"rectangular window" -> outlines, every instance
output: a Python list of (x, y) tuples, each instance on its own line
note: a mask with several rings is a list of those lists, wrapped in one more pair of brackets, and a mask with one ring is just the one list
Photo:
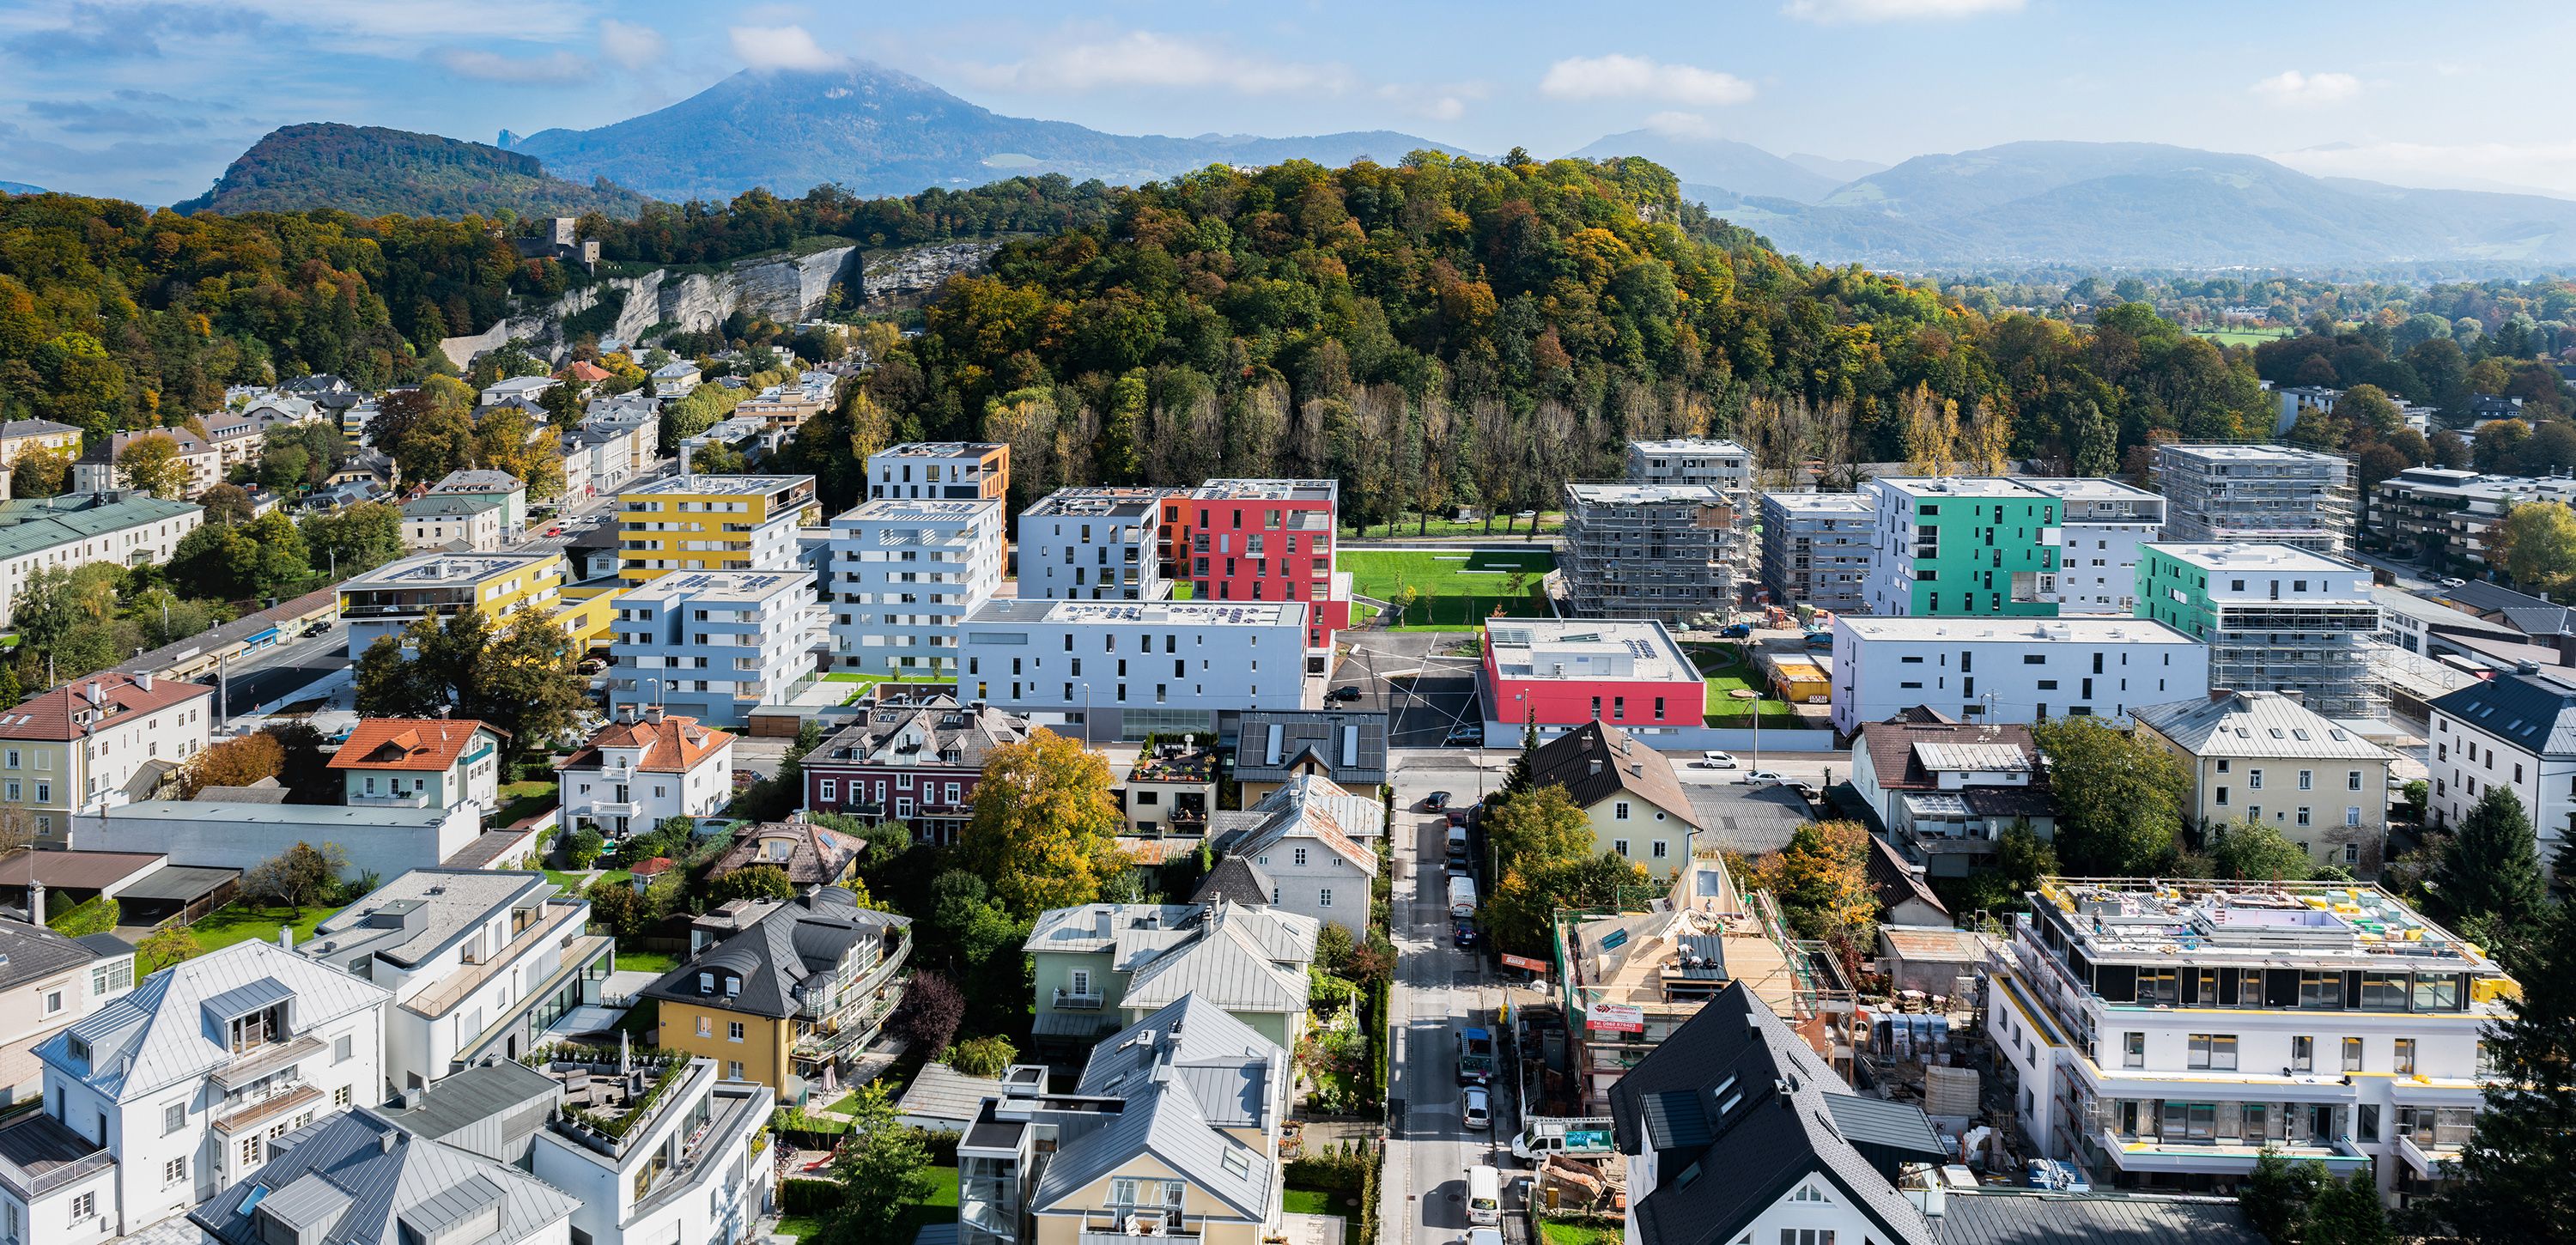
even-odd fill
[(2237, 1066), (2237, 1039), (2235, 1035), (2191, 1034), (2189, 1038), (2189, 1068), (2197, 1070), (2235, 1070)]
[(2145, 1035), (2141, 1032), (2128, 1032), (2123, 1034), (2123, 1067), (2135, 1069), (2145, 1067), (2144, 1053)]
[(738, 1080), (744, 1079), (744, 1064), (740, 1061), (727, 1061), (727, 1079)]
[(2310, 1072), (2314, 1071), (2313, 1037), (2305, 1036), (2295, 1036), (2292, 1040), (2292, 1072)]
[(1319, 907), (1331, 907), (1333, 902), (1332, 896), (1334, 892), (1329, 888), (1319, 888)]
[(2363, 790), (2363, 776), (2360, 770), (2348, 771), (2347, 778), (2347, 791), (2359, 792)]
[(335, 1039), (333, 1049), (333, 1064), (346, 1063), (354, 1055), (354, 1036), (344, 1034)]
[(333, 1099), (334, 1107), (346, 1107), (352, 1104), (353, 1096), (353, 1090), (351, 1086), (344, 1085), (335, 1090)]
[(1669, 842), (1664, 840), (1653, 841), (1651, 852), (1652, 857), (1659, 859), (1668, 857), (1669, 851)]
[(2346, 1072), (2362, 1071), (2363, 1059), (2363, 1040), (2358, 1037), (2346, 1037), (2341, 1040), (2341, 1069)]
[(165, 1108), (163, 1135), (169, 1135), (177, 1132), (186, 1126), (187, 1106), (184, 1101), (168, 1104)]
[(746, 1032), (744, 1022), (728, 1022), (728, 1040), (732, 1042), (741, 1042), (745, 1040)]
[(164, 1179), (165, 1187), (178, 1184), (186, 1178), (186, 1158), (173, 1158), (166, 1162), (164, 1168)]
[(1624, 858), (1629, 855), (1629, 839), (1615, 839), (1613, 843), (1613, 851)]

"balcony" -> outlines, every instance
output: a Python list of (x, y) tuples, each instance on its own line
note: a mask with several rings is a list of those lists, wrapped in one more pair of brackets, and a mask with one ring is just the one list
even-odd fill
[(2458, 1144), (2445, 1146), (2433, 1144), (2429, 1137), (2421, 1141), (2412, 1133), (2399, 1132), (2397, 1136), (2397, 1151), (2407, 1165), (2420, 1177), (2426, 1179), (2445, 1179), (2454, 1174), (2452, 1168), (2462, 1152)]
[(572, 924), (575, 916), (586, 910), (586, 903), (549, 902), (545, 918), (516, 935), (482, 963), (461, 966), (440, 983), (402, 1004), (405, 1009), (432, 1018), (442, 1016), (496, 975), (508, 972), (572, 926), (570, 933), (580, 934), (580, 927)]
[(1060, 1010), (1099, 1010), (1104, 1007), (1104, 996), (1097, 992), (1075, 993), (1058, 987), (1052, 994), (1054, 1008)]
[(116, 1154), (76, 1133), (39, 1109), (0, 1128), (0, 1185), (30, 1204), (38, 1197), (116, 1165)]
[(588, 806), (590, 814), (594, 816), (610, 817), (617, 816), (634, 816), (637, 812), (637, 804), (631, 801), (597, 801)]
[(427, 808), (431, 806), (431, 797), (428, 791), (423, 790), (399, 794), (383, 793), (361, 793), (348, 795), (345, 802), (350, 806)]
[(598, 773), (598, 780), (610, 783), (624, 783), (633, 781), (634, 772), (630, 767), (603, 767)]
[[(2123, 1138), (2113, 1128), (2103, 1127), (2089, 1138), (2119, 1170), (2135, 1173), (2190, 1173), (2249, 1174), (2266, 1147), (2241, 1141), (2158, 1138)], [(2373, 1157), (2360, 1151), (2348, 1138), (2339, 1138), (2331, 1145), (2273, 1143), (2270, 1147), (2292, 1162), (2314, 1161), (2323, 1165), (2331, 1176), (2341, 1180), (2371, 1167)]]
[(1079, 1234), (1079, 1245), (1130, 1245), (1138, 1239), (1154, 1238), (1196, 1241), (1200, 1236), (1204, 1221), (1159, 1208), (1112, 1208), (1106, 1211), (1085, 1214)]
[(270, 1094), (215, 1117), (211, 1123), (214, 1130), (230, 1135), (252, 1133), (271, 1120), (301, 1107), (323, 1101), (325, 1096), (319, 1086), (303, 1083), (285, 1091)]
[(214, 1071), (211, 1078), (220, 1087), (229, 1092), (258, 1081), (307, 1057), (320, 1054), (327, 1048), (320, 1039), (309, 1034), (281, 1043), (264, 1044), (244, 1052), (232, 1062)]

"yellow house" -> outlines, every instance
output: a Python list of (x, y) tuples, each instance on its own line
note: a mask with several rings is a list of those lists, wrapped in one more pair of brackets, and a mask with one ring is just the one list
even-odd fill
[(631, 586), (677, 570), (783, 570), (797, 565), (797, 528), (821, 522), (814, 477), (805, 475), (702, 475), (688, 473), (639, 484), (620, 493), (620, 576)]
[(1532, 763), (1532, 786), (1561, 785), (1587, 816), (1599, 851), (1613, 852), (1645, 868), (1653, 878), (1669, 878), (1690, 859), (1697, 814), (1667, 759), (1620, 728), (1595, 720), (1539, 746)]
[(553, 619), (577, 647), (588, 649), (604, 646), (610, 642), (616, 613), (615, 602), (623, 588), (577, 590), (576, 586), (565, 586), (552, 613)]
[(141, 674), (100, 672), (32, 697), (0, 716), (0, 807), (24, 811), (36, 848), (69, 848), (73, 814), (96, 811), (107, 803), (155, 798), (177, 769), (210, 744), (216, 688)]
[(850, 890), (827, 887), (781, 905), (751, 926), (707, 948), (643, 991), (659, 1003), (659, 1045), (716, 1060), (728, 1078), (766, 1083), (788, 1103), (801, 1103), (806, 1093), (839, 1089), (848, 1062), (866, 1048), (900, 1000), (908, 979), (909, 917), (858, 908)]
[(350, 622), (349, 655), (357, 657), (380, 636), (396, 633), (421, 618), (472, 607), (495, 621), (525, 605), (553, 612), (561, 595), (567, 567), (560, 553), (458, 553), (422, 553), (345, 580), (340, 588), (341, 616)]

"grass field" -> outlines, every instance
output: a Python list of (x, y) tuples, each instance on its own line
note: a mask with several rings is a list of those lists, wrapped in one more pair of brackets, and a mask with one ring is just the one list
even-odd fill
[(298, 946), (311, 938), (319, 923), (339, 909), (333, 905), (308, 906), (299, 919), (290, 909), (265, 907), (238, 901), (207, 915), (190, 928), (199, 944), (202, 953), (254, 939), (275, 940), (281, 928), (293, 928)]
[(2222, 329), (2196, 330), (2194, 335), (2205, 337), (2223, 346), (2250, 346), (2294, 336), (2296, 330), (2286, 327), (2257, 329)]
[(556, 781), (523, 781), (502, 785), (498, 792), (503, 806), (497, 816), (500, 825), (507, 826), (556, 806), (559, 787)]
[(1615, 1226), (1541, 1220), (1539, 1224), (1541, 1241), (1546, 1245), (1618, 1245), (1621, 1240), (1621, 1229)]
[(627, 950), (621, 947), (616, 953), (616, 967), (621, 971), (645, 971), (659, 973), (666, 973), (676, 966), (677, 958), (674, 953), (637, 950)]
[(1767, 689), (1753, 682), (1753, 672), (1732, 646), (1696, 644), (1685, 646), (1702, 673), (1706, 687), (1706, 713), (1712, 724), (1722, 727), (1751, 727), (1753, 717), (1742, 710), (1743, 703), (1730, 695), (1735, 690), (1753, 690), (1764, 694), (1755, 703), (1763, 726), (1797, 730), (1800, 726), (1790, 705), (1771, 696)]
[[(1345, 550), (1340, 556), (1341, 567), (1352, 574), (1356, 594), (1394, 602), (1408, 586), (1421, 596), (1397, 623), (1403, 628), (1474, 629), (1501, 604), (1507, 616), (1546, 616), (1545, 605), (1535, 594), (1545, 573), (1554, 567), (1554, 554), (1541, 550), (1496, 553), (1463, 551), (1456, 553), (1367, 550)], [(1516, 599), (1505, 595), (1513, 572), (1522, 572), (1528, 591)]]
[[(1344, 535), (1355, 538), (1398, 539), (1414, 536), (1430, 537), (1489, 536), (1496, 538), (1526, 539), (1531, 536), (1532, 523), (1507, 516), (1499, 517), (1489, 526), (1482, 520), (1461, 523), (1452, 519), (1433, 517), (1426, 523), (1409, 513), (1390, 529), (1386, 524), (1374, 525), (1364, 532), (1346, 524), (1343, 529)], [(1537, 533), (1544, 534), (1558, 530), (1563, 524), (1562, 512), (1544, 511), (1536, 519)], [(1511, 531), (1505, 531), (1505, 521), (1511, 522)]]
[(1344, 1245), (1364, 1245), (1358, 1238), (1360, 1216), (1358, 1207), (1344, 1204), (1331, 1192), (1308, 1189), (1290, 1188), (1283, 1191), (1282, 1198), (1283, 1210), (1288, 1213), (1341, 1215), (1343, 1219)]

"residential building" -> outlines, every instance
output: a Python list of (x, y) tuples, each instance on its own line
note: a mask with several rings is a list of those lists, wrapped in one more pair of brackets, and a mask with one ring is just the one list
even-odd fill
[(2371, 596), (2381, 609), (2381, 643), (2419, 656), (2436, 657), (2450, 653), (2473, 653), (2470, 642), (2483, 641), (2500, 644), (2543, 644), (2557, 647), (2558, 636), (2566, 630), (2567, 608), (2529, 599), (2534, 609), (2520, 616), (2543, 630), (2535, 636), (2500, 614), (2495, 620), (2430, 600), (2397, 586), (2372, 584)]
[(1700, 819), (1667, 758), (1617, 726), (1594, 719), (1540, 744), (1530, 759), (1531, 786), (1562, 786), (1590, 824), (1596, 852), (1609, 852), (1644, 867), (1651, 879), (1669, 878), (1693, 855), (1691, 838)]
[(1306, 605), (1305, 630), (1309, 673), (1325, 673), (1335, 633), (1350, 623), (1350, 577), (1337, 570), (1338, 481), (1331, 480), (1214, 479), (1166, 506), (1177, 547), (1185, 548), (1195, 599), (1212, 602), (1294, 601)]
[(1751, 490), (1754, 472), (1751, 452), (1745, 446), (1730, 440), (1699, 438), (1678, 438), (1648, 441), (1632, 441), (1627, 445), (1625, 478), (1632, 483), (1651, 485), (1675, 484), (1716, 486), (1725, 491), (1740, 512)]
[(2471, 682), (2430, 702), (2427, 768), (2431, 781), (2427, 814), (2435, 826), (2457, 826), (2491, 788), (2502, 785), (2513, 791), (2538, 834), (2538, 856), (2547, 865), (2563, 841), (2576, 835), (2576, 672), (2546, 670), (2527, 663), (2512, 674)]
[(468, 719), (361, 718), (328, 763), (344, 780), (344, 803), (351, 805), (395, 805), (443, 809), (471, 803), (486, 811), (499, 810), (499, 752), (508, 735), (484, 722)]
[(865, 1051), (899, 1002), (909, 978), (910, 918), (858, 907), (851, 891), (829, 886), (778, 906), (755, 924), (682, 963), (643, 992), (658, 1001), (662, 1046), (715, 1060), (728, 1080), (750, 1080), (782, 1092), (793, 1076), (818, 1093), (839, 1089), (848, 1064)]
[(1249, 807), (1301, 774), (1327, 778), (1349, 791), (1374, 791), (1387, 782), (1387, 717), (1383, 712), (1339, 709), (1246, 712), (1240, 718), (1231, 767), (1240, 802)]
[(424, 618), (473, 608), (495, 623), (522, 606), (552, 612), (565, 582), (565, 563), (559, 553), (435, 553), (418, 554), (350, 577), (339, 586), (340, 616), (349, 623), (349, 657), (359, 658), (376, 639), (399, 633)]
[(347, 854), (346, 881), (372, 873), (383, 876), (439, 865), (474, 843), (481, 834), (484, 808), (471, 802), (443, 808), (387, 803), (359, 806), (154, 799), (121, 804), (71, 818), (71, 845), (75, 850), (166, 853), (173, 865), (202, 869), (250, 870), (297, 844), (331, 842), (341, 845)]
[(179, 541), (202, 522), (203, 510), (194, 504), (166, 501), (138, 492), (86, 491), (49, 498), (0, 500), (0, 625), (12, 619), (18, 596), (38, 570), (70, 571), (84, 565), (104, 562), (127, 568), (168, 563)]
[(956, 842), (971, 814), (975, 789), (991, 751), (1000, 746), (1025, 742), (1031, 729), (1026, 719), (983, 704), (961, 707), (951, 695), (927, 695), (874, 702), (857, 721), (826, 738), (801, 764), (805, 809), (902, 822), (912, 829), (916, 842), (946, 846)]
[(613, 959), (610, 939), (585, 932), (591, 904), (577, 895), (563, 895), (543, 872), (424, 867), (400, 874), (321, 923), (297, 952), (392, 991), (385, 1022), (382, 1090), (365, 1096), (373, 1102), (436, 1082), (493, 1054), (512, 1062), (540, 1047), (542, 1034), (561, 1017), (584, 1004), (596, 1004)]
[(0, 421), (0, 467), (14, 467), (19, 457), (30, 452), (48, 453), (67, 459), (78, 457), (81, 451), (83, 434), (80, 428), (50, 420), (29, 418)]
[(362, 1106), (300, 1127), (272, 1142), (273, 1157), (188, 1215), (199, 1240), (226, 1245), (276, 1245), (304, 1241), (476, 1241), (486, 1245), (559, 1245), (570, 1240), (572, 1216), (583, 1207), (575, 1196), (519, 1169), (409, 1132)]
[(2132, 708), (2204, 695), (2212, 683), (2210, 648), (2182, 631), (2153, 620), (2100, 616), (2045, 618), (1890, 618), (1841, 615), (1834, 622), (1832, 656), (1832, 718), (1835, 728), (1847, 734), (1918, 705), (1972, 723), (2032, 723), (2049, 717), (2098, 716), (2125, 722)]
[(621, 493), (619, 506), (623, 549), (621, 576), (637, 584), (678, 571), (767, 571), (788, 569), (795, 564), (796, 530), (819, 520), (813, 477), (801, 475), (699, 475), (683, 469), (682, 473), (634, 485)]
[(13, 1105), (41, 1094), (42, 1064), (34, 1052), (47, 1038), (84, 1019), (134, 986), (135, 949), (107, 932), (72, 939), (39, 923), (0, 915), (0, 1104)]
[(485, 468), (453, 471), (431, 486), (426, 496), (437, 498), (484, 499), (499, 502), (503, 508), (500, 521), (506, 537), (515, 540), (527, 525), (527, 506), (526, 487), (521, 481), (504, 472)]
[(2062, 522), (2055, 591), (2059, 614), (2132, 614), (2136, 605), (2136, 568), (2143, 546), (2160, 538), (2164, 523), (2166, 500), (2160, 496), (2108, 478), (2031, 478), (2021, 482), (2060, 500)]
[(962, 634), (960, 696), (1002, 707), (1043, 725), (1080, 724), (1086, 738), (1140, 738), (1149, 733), (1221, 732), (1230, 715), (1250, 710), (1298, 709), (1307, 706), (1306, 662), (1310, 607), (1306, 603), (1196, 600), (1123, 603), (996, 599), (969, 616)]
[(71, 467), (71, 493), (135, 487), (119, 461), (135, 442), (149, 438), (167, 438), (175, 447), (176, 459), (186, 472), (179, 496), (193, 499), (224, 480), (228, 464), (220, 447), (185, 426), (111, 433), (102, 445), (94, 446)]
[(1650, 618), (1681, 627), (1706, 617), (1729, 618), (1740, 603), (1740, 585), (1751, 573), (1750, 517), (1739, 508), (1743, 496), (1710, 484), (1568, 483), (1563, 487), (1566, 511), (1564, 576), (1569, 610), (1582, 618)]
[(1121, 802), (1129, 835), (1149, 837), (1204, 835), (1209, 829), (1209, 817), (1218, 797), (1218, 759), (1214, 750), (1189, 743), (1152, 744), (1139, 755), (1114, 793)]
[(831, 407), (838, 378), (827, 372), (805, 371), (794, 383), (769, 386), (736, 406), (731, 417), (738, 419), (758, 419), (772, 434), (791, 434), (814, 416)]
[(832, 520), (825, 604), (828, 609), (835, 667), (888, 677), (955, 677), (959, 627), (972, 612), (994, 598), (1002, 583), (1005, 558), (1004, 518), (1000, 501), (880, 499), (865, 502)]
[(755, 1240), (758, 1221), (779, 1209), (774, 1199), (778, 1170), (765, 1129), (778, 1102), (770, 1086), (720, 1075), (721, 1061), (707, 1057), (646, 1056), (622, 1061), (558, 1049), (539, 1068), (558, 1085), (562, 1106), (534, 1134), (528, 1167), (539, 1180), (574, 1197), (570, 1239), (594, 1245), (661, 1245), (666, 1242), (725, 1243)]
[(649, 378), (655, 399), (672, 400), (684, 397), (701, 383), (701, 370), (692, 362), (682, 359), (675, 359), (650, 372)]
[(1232, 1245), (1279, 1239), (1285, 1227), (1280, 1132), (1294, 1093), (1288, 1051), (1198, 996), (1185, 996), (1097, 1043), (1069, 1095), (1046, 1094), (1043, 1066), (1018, 1065), (967, 1121), (958, 1151), (960, 1199), (955, 1238), (962, 1245), (1067, 1245), (1147, 1237)]
[(1957, 1158), (1919, 1105), (1860, 1096), (1740, 980), (1719, 990), (1667, 1040), (1645, 1053), (1609, 1093), (1613, 1135), (1627, 1172), (1624, 1238), (1639, 1245), (1731, 1245), (1741, 1240), (1786, 1243), (1874, 1242), (1880, 1245), (1936, 1245), (1942, 1238), (1920, 1206), (1897, 1187), (1901, 1179), (1919, 1188), (1938, 1185), (1919, 1176)]
[(2386, 714), (2386, 690), (2369, 665), (2381, 625), (2369, 570), (2339, 558), (2285, 545), (2156, 543), (2146, 546), (2139, 570), (2139, 617), (2162, 623), (2208, 644), (2210, 686), (2229, 689), (2300, 692), (2304, 705), (2329, 717), (2346, 720), (2374, 720)]
[(1066, 488), (1047, 495), (1020, 515), (1017, 531), (1016, 578), (1020, 597), (1059, 600), (1163, 600), (1173, 595), (1161, 557), (1164, 540), (1159, 521), (1164, 499), (1177, 491), (1154, 488)]
[(1376, 795), (1358, 796), (1321, 777), (1302, 775), (1247, 810), (1218, 814), (1213, 836), (1217, 853), (1228, 860), (1245, 862), (1264, 889), (1259, 902), (1275, 910), (1298, 914), (1320, 923), (1337, 925), (1364, 943), (1368, 935), (1369, 903), (1380, 860), (1372, 845), (1382, 838), (1388, 812)]
[(44, 1238), (86, 1244), (136, 1231), (197, 1206), (262, 1167), (274, 1142), (321, 1117), (380, 1093), (386, 989), (300, 957), (270, 941), (255, 940), (220, 948), (159, 971), (36, 1048), (44, 1067), (45, 1108), (0, 1128), (0, 1154), (41, 1156), (44, 1178), (0, 1179), (0, 1221), (65, 1225)]
[(1998, 477), (1898, 477), (1869, 480), (1862, 489), (1875, 508), (1871, 563), (1863, 589), (1869, 613), (1880, 616), (1939, 617), (2053, 617), (2059, 612), (2057, 582), (2064, 501), (2021, 480)]
[(2442, 564), (2464, 575), (2495, 565), (2495, 530), (2513, 506), (2538, 502), (2576, 503), (2576, 479), (2557, 477), (2515, 477), (2427, 466), (2410, 468), (2378, 483), (2370, 508), (2370, 532), (2381, 544), (2405, 555), (2438, 558)]
[(1219, 902), (1207, 905), (1097, 903), (1042, 913), (1024, 946), (1034, 962), (1036, 1011), (1033, 1034), (1040, 1042), (1088, 1044), (1195, 993), (1283, 1049), (1292, 1049), (1305, 1028), (1309, 973), (1321, 924), (1313, 917), (1282, 910)]
[(945, 442), (914, 442), (894, 445), (869, 456), (865, 467), (869, 499), (896, 498), (915, 500), (1006, 500), (1009, 481), (1009, 445), (997, 443)]
[(1936, 877), (1962, 878), (1991, 865), (2004, 831), (2025, 825), (2044, 841), (2054, 839), (2056, 808), (2030, 728), (2020, 724), (1964, 724), (1935, 712), (1920, 710), (1861, 726), (1852, 748), (1851, 784), (1908, 863)]
[(1544, 741), (1593, 721), (1609, 723), (1657, 743), (1703, 727), (1706, 686), (1695, 664), (1659, 620), (1490, 620), (1486, 626), (1477, 688), (1486, 717), (1485, 738), (1488, 744), (1516, 743), (1531, 729)]
[(2289, 434), (2301, 415), (2312, 412), (2322, 415), (2330, 414), (2344, 391), (2327, 386), (2293, 386), (2273, 390), (2279, 401), (2272, 434), (2281, 437)]
[(838, 886), (850, 881), (868, 848), (866, 840), (799, 819), (780, 822), (738, 822), (732, 827), (732, 844), (709, 870), (710, 883), (745, 868), (764, 866), (779, 869), (798, 892), (805, 893), (824, 886)]
[(2323, 554), (2343, 553), (2353, 533), (2355, 500), (2350, 463), (2338, 455), (2277, 445), (2193, 445), (2160, 442), (2155, 448), (2155, 484), (2168, 503), (2165, 541), (2285, 544)]
[(550, 376), (524, 376), (499, 379), (480, 391), (478, 405), (485, 407), (516, 404), (534, 407), (541, 396), (560, 382)]
[(2233, 825), (2259, 821), (2307, 851), (2319, 865), (2333, 865), (2362, 876), (2376, 875), (2383, 860), (2390, 771), (2397, 755), (2305, 707), (2294, 694), (2213, 688), (2205, 698), (2140, 708), (2134, 713), (2139, 736), (2156, 742), (2175, 755), (2192, 775), (2191, 816), (2208, 834)]
[(1870, 568), (1876, 525), (1874, 500), (1859, 493), (1808, 493), (1772, 492), (1761, 495), (1762, 581), (1774, 604), (1786, 606), (1803, 604), (1834, 613), (1856, 612), (1865, 608), (1865, 582)]
[(797, 681), (813, 673), (820, 628), (812, 575), (800, 571), (683, 571), (640, 582), (617, 598), (608, 704), (612, 713), (624, 706), (661, 706), (722, 727), (741, 727), (756, 706), (785, 702)]
[(2483, 953), (2381, 890), (2349, 884), (2045, 879), (2013, 926), (2007, 956), (1989, 969), (1994, 999), (1986, 1021), (2023, 1137), (2045, 1157), (2079, 1159), (2101, 1184), (2210, 1193), (2240, 1186), (2263, 1153), (2320, 1165), (2336, 1180), (2365, 1172), (2392, 1201), (2436, 1188), (2465, 1143), (2488, 1081), (2483, 1032), (2505, 1014), (2516, 985)]
[(24, 810), (30, 817), (34, 846), (44, 850), (66, 848), (72, 815), (126, 800), (137, 783), (147, 792), (210, 743), (215, 688), (140, 674), (101, 672), (32, 697), (0, 715), (0, 805)]
[(402, 547), (414, 551), (495, 552), (505, 544), (504, 504), (493, 498), (429, 495), (407, 502), (402, 507)]
[(687, 716), (667, 714), (661, 706), (631, 707), (603, 725), (559, 766), (559, 826), (568, 831), (588, 823), (617, 838), (658, 828), (665, 819), (676, 816), (715, 817), (734, 797), (733, 752), (736, 736)]

